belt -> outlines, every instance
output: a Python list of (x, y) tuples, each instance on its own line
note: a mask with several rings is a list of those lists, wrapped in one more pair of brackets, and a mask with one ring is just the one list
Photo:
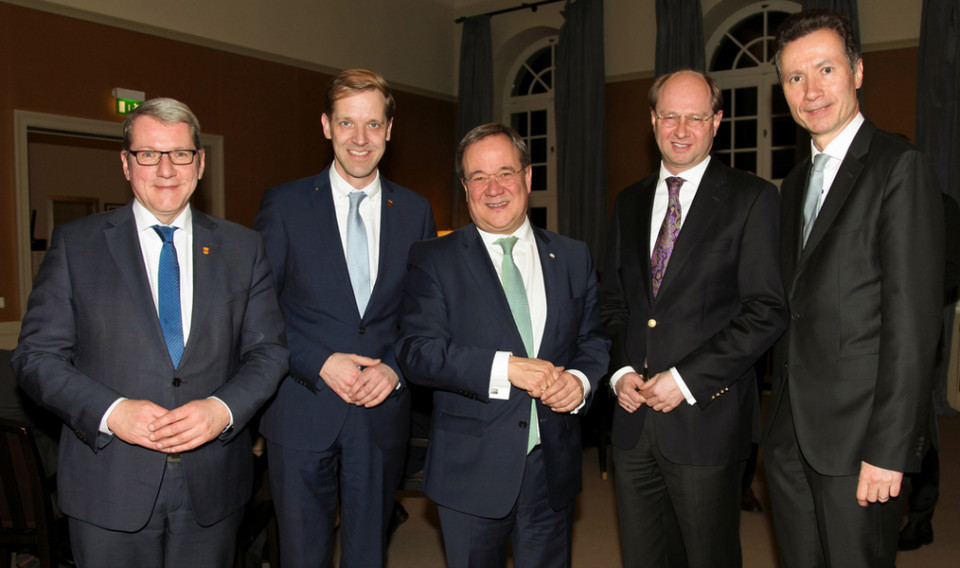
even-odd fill
[(166, 462), (171, 463), (179, 463), (182, 461), (181, 458), (181, 454), (179, 453), (169, 453), (166, 457)]

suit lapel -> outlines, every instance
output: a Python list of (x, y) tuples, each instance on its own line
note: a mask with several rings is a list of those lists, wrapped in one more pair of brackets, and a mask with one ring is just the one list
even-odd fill
[(380, 234), (379, 243), (378, 268), (377, 276), (369, 300), (367, 309), (368, 313), (371, 307), (379, 299), (379, 295), (386, 292), (380, 292), (385, 288), (381, 284), (385, 271), (384, 266), (386, 260), (405, 253), (397, 248), (401, 244), (399, 240), (390, 237), (400, 233), (396, 228), (398, 221), (397, 217), (393, 210), (396, 193), (394, 185), (381, 176)]
[(538, 227), (533, 227), (544, 283), (547, 308), (546, 313), (546, 319), (538, 353), (550, 353), (553, 346), (552, 339), (558, 337), (557, 328), (559, 318), (557, 312), (558, 303), (563, 299), (557, 287), (558, 283), (566, 281), (566, 259), (562, 258), (549, 234)]
[[(155, 341), (149, 343), (155, 348), (162, 349), (165, 355), (167, 350), (156, 307), (148, 279), (131, 202), (126, 207), (109, 216), (108, 227), (104, 229), (104, 238), (119, 275), (130, 295), (132, 304), (139, 313), (132, 314), (134, 320), (142, 322), (153, 330)], [(164, 359), (172, 364), (168, 356)]]
[[(222, 248), (216, 222), (210, 217), (194, 209), (192, 213), (193, 217), (193, 248), (191, 252), (193, 261), (193, 303), (191, 317), (191, 337), (202, 329), (198, 322), (205, 321), (211, 304), (214, 291), (214, 283), (219, 281), (216, 276), (219, 270), (222, 254)], [(186, 342), (181, 364), (186, 361), (192, 352), (197, 341), (191, 341), (189, 337)]]
[(659, 228), (664, 219), (651, 220), (653, 204), (659, 175), (655, 174), (643, 180), (639, 197), (640, 201), (638, 205), (638, 219), (621, 219), (621, 227), (625, 230), (629, 228), (637, 231), (635, 236), (640, 258), (638, 260), (643, 277), (644, 284), (642, 288), (646, 294), (648, 302), (652, 304), (651, 275), (651, 269), (650, 265), (652, 245), (650, 241), (651, 237), (652, 226), (655, 222)]
[[(509, 345), (514, 353), (526, 353), (524, 343), (517, 328), (501, 282), (483, 241), (475, 225), (471, 224), (458, 230), (466, 265), (479, 290), (483, 293), (488, 293), (491, 301), (486, 304), (490, 310), (496, 311), (495, 317), (496, 321), (510, 322), (509, 328), (512, 332)], [(528, 354), (529, 357), (535, 357), (535, 354)]]
[(726, 174), (725, 167), (719, 160), (713, 158), (704, 173), (689, 211), (682, 214), (681, 230), (671, 255), (658, 292), (658, 298), (662, 297), (672, 281), (681, 270), (693, 249), (701, 240), (706, 230), (711, 224), (716, 213), (720, 209), (719, 205), (729, 192), (726, 186)]
[(873, 135), (876, 129), (869, 121), (865, 121), (854, 138), (841, 165), (817, 216), (806, 244), (800, 254), (797, 266), (798, 272), (816, 248), (837, 217), (865, 166), (866, 158)]
[[(318, 234), (313, 241), (320, 265), (326, 269), (334, 272), (338, 282), (335, 290), (342, 291), (343, 298), (331, 299), (331, 301), (348, 303), (356, 314), (360, 318), (350, 278), (336, 214), (333, 198), (329, 168), (327, 168), (314, 179), (314, 183), (312, 205), (315, 213), (310, 217), (315, 219), (314, 228)], [(380, 235), (385, 234), (382, 230)], [(321, 246), (328, 243), (328, 246)]]

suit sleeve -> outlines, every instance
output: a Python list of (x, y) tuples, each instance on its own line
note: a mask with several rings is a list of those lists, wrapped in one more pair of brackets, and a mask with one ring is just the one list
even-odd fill
[(747, 372), (787, 327), (787, 306), (780, 272), (779, 253), (779, 197), (773, 185), (764, 184), (750, 205), (740, 236), (736, 284), (739, 296), (739, 306), (727, 325), (701, 345), (682, 358), (675, 366), (701, 407), (709, 406), (712, 396)]
[(881, 201), (877, 252), (881, 266), (881, 323), (879, 349), (879, 365), (873, 399), (873, 406), (861, 459), (872, 465), (904, 472), (907, 457), (917, 453), (912, 446), (926, 428), (935, 349), (941, 321), (944, 265), (944, 236), (942, 200), (933, 181), (933, 176), (919, 151), (911, 150), (900, 155), (878, 196)]
[(28, 310), (23, 319), (18, 346), (13, 357), (12, 364), (20, 385), (32, 398), (53, 411), (87, 445), (96, 452), (101, 419), (108, 408), (121, 394), (77, 370), (73, 363), (80, 355), (70, 271), (71, 260), (63, 231), (59, 228), (54, 230), (51, 246), (47, 252), (34, 283), (34, 288), (29, 298)]

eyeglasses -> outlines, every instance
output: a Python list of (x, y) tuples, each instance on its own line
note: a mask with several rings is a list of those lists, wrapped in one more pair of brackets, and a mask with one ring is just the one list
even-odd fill
[(137, 151), (129, 150), (127, 152), (135, 157), (138, 164), (142, 166), (154, 166), (159, 164), (163, 155), (167, 155), (173, 165), (189, 165), (193, 163), (198, 150), (178, 150), (166, 151), (144, 150)]
[(464, 179), (469, 188), (478, 190), (482, 189), (486, 189), (495, 177), (499, 185), (506, 187), (512, 187), (518, 180), (522, 169), (520, 170), (504, 170), (491, 175), (480, 173)]
[(701, 129), (707, 125), (712, 119), (714, 114), (700, 116), (702, 115), (689, 114), (685, 115), (671, 114), (663, 115), (655, 113), (663, 126), (670, 128), (677, 127), (681, 122), (685, 122), (687, 127), (693, 129)]

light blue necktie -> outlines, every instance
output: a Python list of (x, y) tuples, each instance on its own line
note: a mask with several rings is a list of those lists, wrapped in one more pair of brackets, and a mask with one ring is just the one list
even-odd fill
[(179, 365), (184, 349), (184, 341), (181, 310), (180, 285), (180, 272), (177, 254), (174, 244), (174, 234), (176, 227), (154, 225), (153, 228), (163, 241), (159, 262), (158, 275), (158, 311), (160, 324), (172, 363), (175, 369)]
[(817, 216), (817, 205), (820, 196), (824, 188), (824, 170), (831, 156), (824, 153), (819, 153), (814, 159), (813, 167), (807, 186), (803, 208), (803, 229), (802, 240), (804, 247), (812, 230), (812, 227)]
[[(535, 357), (532, 326), (529, 305), (521, 274), (513, 258), (512, 252), (518, 238), (512, 236), (498, 239), (493, 243), (500, 245), (504, 254), (501, 266), (502, 272), (502, 284), (513, 316), (524, 345), (527, 357)], [(531, 399), (530, 426), (528, 434), (527, 454), (535, 447), (539, 440), (539, 429), (535, 399)]]
[(350, 208), (347, 221), (347, 259), (348, 269), (360, 316), (364, 314), (370, 295), (370, 275), (367, 236), (364, 223), (359, 212), (359, 205), (366, 196), (364, 192), (357, 191), (349, 193), (350, 203)]

